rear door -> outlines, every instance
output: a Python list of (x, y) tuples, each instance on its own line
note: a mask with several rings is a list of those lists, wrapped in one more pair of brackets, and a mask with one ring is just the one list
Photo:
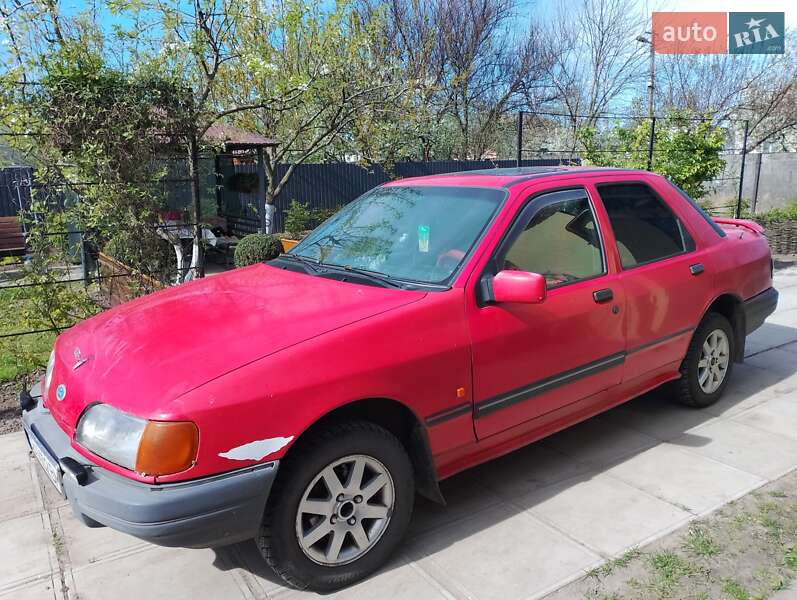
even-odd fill
[(626, 358), (624, 381), (632, 380), (667, 366), (674, 369), (684, 356), (693, 331), (699, 322), (712, 290), (712, 277), (707, 268), (704, 249), (698, 248), (685, 222), (666, 200), (666, 190), (657, 188), (654, 181), (626, 181), (613, 180), (595, 185), (610, 225), (606, 240), (609, 250), (616, 253), (620, 282), (625, 292)]
[(480, 283), (504, 269), (536, 272), (545, 276), (548, 288), (546, 300), (539, 304), (476, 302), (474, 309), (468, 311), (472, 345), (476, 434), (481, 439), (527, 422), (614, 386), (621, 381), (624, 349), (623, 324), (623, 293), (614, 276), (609, 274), (601, 235), (593, 204), (584, 187), (540, 194), (527, 200), (493, 254), (486, 269), (479, 277)]

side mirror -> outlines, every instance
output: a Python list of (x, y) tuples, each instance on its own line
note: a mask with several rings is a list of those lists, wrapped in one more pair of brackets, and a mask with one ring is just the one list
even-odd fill
[(546, 296), (546, 285), (545, 278), (540, 274), (522, 271), (504, 270), (496, 274), (492, 280), (492, 299), (498, 303), (517, 303), (534, 304), (543, 302)]

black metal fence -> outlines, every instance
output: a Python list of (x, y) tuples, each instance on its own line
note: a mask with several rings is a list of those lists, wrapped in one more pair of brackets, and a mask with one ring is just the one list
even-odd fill
[[(592, 135), (593, 146), (592, 152), (597, 153), (609, 164), (613, 158), (621, 162), (625, 159), (632, 158), (640, 159), (637, 168), (656, 170), (657, 157), (662, 151), (657, 142), (657, 134), (676, 123), (687, 122), (692, 126), (702, 122), (710, 122), (724, 132), (725, 146), (720, 153), (726, 164), (719, 175), (706, 184), (707, 192), (706, 203), (714, 213), (741, 215), (745, 200), (753, 204), (744, 194), (746, 170), (749, 122), (741, 119), (723, 119), (716, 121), (711, 119), (661, 116), (648, 117), (636, 114), (582, 115), (540, 111), (536, 112), (520, 111), (517, 116), (516, 165), (531, 158), (559, 158), (563, 163), (583, 161), (585, 154), (585, 133)], [(621, 127), (627, 130), (638, 127), (645, 133), (644, 146), (631, 153), (613, 148), (608, 144), (600, 145)], [(674, 150), (670, 147), (668, 159), (672, 159)]]
[(0, 217), (16, 216), (17, 214), (30, 208), (33, 173), (32, 167), (27, 166), (13, 166), (0, 169)]
[[(365, 167), (352, 163), (301, 164), (296, 166), (292, 175), (275, 202), (276, 214), (275, 231), (284, 231), (285, 212), (294, 199), (313, 209), (334, 209), (346, 204), (371, 189), (389, 181), (397, 179), (462, 171), (517, 166), (515, 160), (478, 161), (451, 161), (405, 162), (397, 163), (389, 169), (377, 164)], [(234, 233), (238, 235), (254, 232), (258, 226), (256, 194), (236, 192), (224, 186), (224, 182), (239, 173), (256, 174), (255, 163), (240, 163), (240, 157), (221, 156), (219, 161), (220, 183), (220, 214), (227, 219)], [(534, 159), (521, 160), (522, 166), (552, 166), (570, 162), (559, 158)], [(277, 179), (281, 178), (289, 165), (279, 165), (276, 170)]]

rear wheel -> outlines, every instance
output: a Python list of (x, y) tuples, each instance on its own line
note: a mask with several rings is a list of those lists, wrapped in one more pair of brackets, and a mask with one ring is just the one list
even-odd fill
[(414, 499), (414, 479), (410, 460), (402, 444), (388, 431), (369, 422), (352, 422), (329, 428), (298, 448), (280, 466), (280, 474), (268, 504), (257, 542), (263, 556), (277, 574), (294, 587), (324, 592), (344, 587), (365, 577), (381, 565), (397, 547), (409, 525)]
[(683, 377), (676, 383), (676, 393), (678, 401), (689, 406), (700, 408), (714, 404), (721, 396), (726, 386), (732, 370), (735, 342), (731, 325), (725, 317), (717, 313), (709, 313), (703, 320), (694, 335), (680, 370)]

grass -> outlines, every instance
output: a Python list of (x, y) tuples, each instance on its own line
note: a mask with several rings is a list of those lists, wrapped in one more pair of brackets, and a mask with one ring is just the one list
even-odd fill
[(795, 571), (797, 571), (797, 547), (791, 547), (785, 552), (784, 562), (786, 566)]
[(775, 593), (790, 586), (797, 576), (797, 471), (750, 494), (730, 503), (706, 518), (694, 522), (643, 548), (634, 550), (595, 569), (586, 577), (563, 588), (555, 597), (560, 600), (582, 597), (589, 600), (613, 599), (706, 600), (768, 600)]
[[(50, 352), (55, 338), (54, 333), (40, 333), (0, 339), (0, 383), (11, 381), (46, 364)], [(19, 317), (28, 308), (26, 304), (28, 300), (18, 298), (8, 290), (0, 290), (0, 334), (14, 333), (28, 329)]]
[(698, 570), (695, 566), (677, 553), (670, 551), (666, 551), (651, 556), (650, 563), (654, 572), (654, 576), (651, 585), (652, 589), (656, 592), (659, 597), (668, 597), (674, 588), (682, 578), (696, 574)]
[(741, 584), (733, 580), (726, 580), (723, 585), (722, 589), (724, 593), (728, 594), (732, 600), (751, 600), (751, 596)]
[(720, 553), (720, 548), (705, 528), (700, 525), (693, 525), (689, 530), (684, 546), (692, 555), (705, 558), (714, 556)]
[(599, 567), (593, 569), (588, 572), (588, 576), (596, 578), (606, 577), (610, 575), (617, 569), (624, 568), (628, 566), (632, 561), (641, 556), (641, 552), (638, 548), (633, 548), (617, 558), (608, 561)]

